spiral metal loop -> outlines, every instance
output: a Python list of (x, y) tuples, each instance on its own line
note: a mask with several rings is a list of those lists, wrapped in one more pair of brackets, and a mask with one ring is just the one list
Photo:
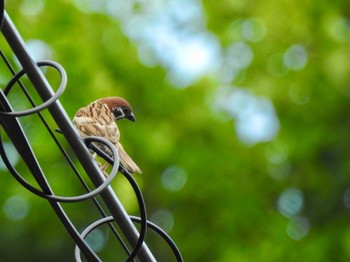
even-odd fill
[[(150, 221), (146, 221), (146, 227), (152, 230), (165, 240), (171, 249), (177, 261), (179, 262), (183, 261), (182, 255), (176, 245), (167, 233), (158, 226)], [(105, 217), (100, 219), (96, 221), (90, 225), (83, 231), (81, 235), (84, 239), (95, 229), (100, 226), (104, 224), (109, 223), (114, 221), (114, 217), (108, 216), (110, 217)], [(81, 257), (80, 250), (78, 246), (76, 246), (75, 249), (75, 258), (77, 262), (82, 262)], [(130, 218), (133, 222), (138, 223), (143, 223), (142, 218), (134, 216), (130, 216)], [(134, 259), (130, 255), (127, 261), (131, 261), (129, 259)]]
[[(31, 82), (39, 95), (43, 92), (52, 95), (39, 105), (35, 104), (32, 98), (21, 81), (21, 77), (29, 74), (27, 70), (23, 69), (18, 72), (14, 71), (4, 54), (0, 51), (0, 56), (13, 75), (4, 89), (0, 91), (0, 154), (5, 165), (15, 179), (25, 188), (34, 194), (49, 201), (54, 210), (69, 233), (76, 243), (75, 254), (76, 261), (81, 261), (80, 257), (82, 252), (88, 261), (102, 261), (87, 243), (85, 239), (89, 233), (99, 226), (107, 223), (127, 255), (126, 262), (133, 261), (138, 256), (141, 261), (155, 261), (144, 241), (147, 229), (151, 229), (159, 235), (171, 249), (177, 261), (183, 261), (180, 253), (175, 244), (167, 234), (156, 225), (148, 221), (145, 203), (141, 191), (133, 177), (119, 164), (119, 157), (116, 147), (111, 142), (99, 137), (88, 137), (83, 139), (79, 138), (69, 119), (65, 125), (60, 135), (64, 137), (71, 147), (82, 147), (81, 151), (73, 149), (75, 156), (79, 159), (95, 188), (91, 190), (88, 186), (73, 162), (42, 114), (43, 110), (48, 109), (50, 114), (57, 123), (57, 116), (62, 120), (66, 114), (59, 103), (59, 98), (65, 90), (67, 83), (67, 76), (63, 67), (54, 61), (41, 61), (33, 65), (29, 61), (25, 61), (27, 55), (23, 54), (22, 63), (38, 68), (45, 67), (52, 67), (60, 74), (60, 83), (56, 92), (43, 85), (38, 89), (35, 82)], [(86, 193), (75, 196), (61, 196), (54, 193), (50, 186), (28, 139), (19, 119), (32, 115), (37, 115), (64, 157), (68, 165), (78, 178)], [(60, 203), (75, 203), (84, 201), (92, 201), (102, 217), (90, 225), (80, 234), (62, 207)], [(125, 212), (110, 185), (119, 170), (131, 186), (137, 199), (140, 217), (119, 216), (120, 212)], [(10, 161), (4, 146), (1, 131), (4, 130), (36, 181), (40, 188), (33, 186), (19, 174)], [(0, 27), (7, 38), (13, 41), (12, 45), (26, 53), (25, 47), (21, 46), (22, 42), (15, 38), (19, 37), (4, 10), (3, 1), (0, 0)], [(33, 108), (20, 111), (14, 111), (8, 97), (15, 84), (19, 85)], [(108, 175), (101, 171), (95, 160), (91, 156), (87, 150), (92, 151), (109, 163), (112, 167)], [(132, 229), (127, 227), (133, 226), (133, 222), (141, 224), (135, 241), (127, 234), (135, 233), (136, 228)], [(102, 144), (111, 150), (113, 157), (109, 156), (95, 144)], [(114, 221), (119, 224), (125, 236), (121, 237), (113, 225)], [(96, 196), (100, 196), (112, 216), (105, 211)], [(82, 152), (86, 156), (79, 158), (78, 152)], [(125, 244), (125, 238), (129, 241), (129, 245)], [(130, 222), (129, 226), (125, 225), (125, 222)], [(132, 251), (127, 247), (132, 245)], [(44, 86), (45, 90), (39, 90)]]
[[(110, 223), (115, 222), (114, 217), (105, 215), (101, 209), (95, 198), (109, 186), (119, 170), (129, 182), (133, 189), (136, 196), (140, 212), (140, 217), (129, 216), (131, 220), (141, 225), (137, 242), (132, 251), (126, 250), (128, 256), (125, 262), (133, 261), (137, 255), (143, 244), (146, 235), (147, 227), (160, 235), (171, 248), (177, 261), (183, 261), (180, 253), (175, 244), (168, 235), (157, 226), (147, 220), (146, 208), (142, 194), (137, 184), (130, 174), (119, 165), (119, 156), (115, 147), (111, 142), (99, 137), (88, 137), (83, 139), (83, 143), (91, 150), (103, 158), (112, 165), (112, 169), (102, 184), (94, 189), (78, 196), (60, 196), (53, 193), (54, 192), (47, 193), (33, 186), (20, 175), (11, 163), (4, 148), (1, 133), (1, 129), (4, 127), (3, 120), (10, 118), (20, 126), (19, 122), (16, 118), (38, 114), (46, 127), (49, 128), (40, 112), (55, 103), (64, 91), (67, 81), (67, 77), (63, 68), (57, 63), (50, 61), (41, 61), (36, 64), (40, 67), (47, 66), (55, 68), (59, 73), (61, 77), (61, 83), (56, 93), (47, 101), (37, 106), (30, 98), (29, 94), (25, 94), (33, 106), (33, 108), (15, 112), (7, 100), (6, 97), (11, 91), (16, 82), (25, 90), (25, 88), (19, 79), (26, 73), (22, 70), (15, 74), (9, 82), (4, 90), (0, 92), (2, 95), (0, 98), (0, 120), (2, 123), (0, 131), (0, 154), (5, 165), (16, 180), (25, 188), (34, 194), (49, 201), (55, 201), (59, 203), (73, 203), (93, 199), (98, 208), (104, 216), (86, 228), (80, 235), (81, 239), (85, 239), (89, 233), (102, 224), (109, 223), (112, 229), (114, 229)], [(103, 144), (109, 148), (112, 152), (114, 158), (112, 158), (94, 144), (96, 143)], [(76, 245), (75, 252), (75, 257), (76, 261), (81, 261), (81, 245)], [(119, 240), (122, 241), (115, 231), (114, 233)], [(25, 138), (25, 134), (22, 129), (22, 134)], [(46, 177), (42, 172), (41, 176)], [(124, 249), (127, 249), (123, 243)], [(62, 152), (63, 149), (59, 146)]]
[[(50, 99), (46, 101), (42, 104), (33, 108), (27, 110), (16, 112), (8, 112), (0, 111), (0, 116), (8, 116), (17, 117), (26, 116), (37, 113), (47, 108), (51, 105), (61, 96), (65, 89), (67, 82), (67, 76), (65, 71), (62, 66), (55, 62), (46, 60), (48, 61), (42, 61), (37, 63), (38, 67), (45, 66), (50, 66), (56, 69), (57, 69), (60, 74), (61, 78), (61, 82), (59, 87), (57, 91)], [(8, 96), (8, 94), (15, 83), (18, 82), (21, 77), (25, 75), (25, 71), (23, 69), (16, 73), (11, 80), (7, 85), (4, 90), (4, 94)]]
[(97, 137), (93, 137), (85, 138), (86, 143), (97, 142), (102, 143), (110, 148), (116, 158), (113, 162), (112, 169), (106, 180), (97, 188), (85, 194), (69, 197), (64, 196), (60, 196), (53, 194), (48, 194), (36, 188), (29, 183), (18, 173), (10, 162), (8, 158), (2, 143), (1, 138), (1, 132), (0, 135), (0, 154), (6, 166), (11, 173), (14, 177), (21, 185), (34, 194), (45, 199), (64, 203), (71, 203), (83, 201), (94, 197), (99, 194), (108, 187), (117, 174), (119, 166), (119, 162), (118, 155), (115, 148), (112, 143), (104, 139)]

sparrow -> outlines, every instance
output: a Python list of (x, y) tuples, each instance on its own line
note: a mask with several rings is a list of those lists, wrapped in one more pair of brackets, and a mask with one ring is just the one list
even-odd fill
[[(75, 114), (73, 119), (73, 123), (81, 137), (84, 138), (91, 136), (95, 136), (104, 138), (112, 143), (116, 148), (119, 154), (120, 164), (128, 173), (142, 173), (141, 169), (140, 169), (126, 152), (120, 142), (120, 133), (116, 121), (122, 119), (127, 119), (133, 122), (136, 120), (131, 107), (127, 101), (119, 97), (105, 97), (97, 100), (78, 110)], [(106, 146), (99, 143), (95, 144), (111, 157), (112, 157), (112, 151)], [(106, 166), (107, 162), (102, 169), (103, 173)]]

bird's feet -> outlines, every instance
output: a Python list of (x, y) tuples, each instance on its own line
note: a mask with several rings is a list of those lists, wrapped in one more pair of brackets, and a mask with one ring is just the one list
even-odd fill
[(104, 164), (103, 165), (99, 162), (97, 162), (98, 165), (100, 169), (103, 173), (105, 177), (108, 177), (108, 175), (106, 171), (105, 171), (108, 166), (108, 162), (107, 162)]

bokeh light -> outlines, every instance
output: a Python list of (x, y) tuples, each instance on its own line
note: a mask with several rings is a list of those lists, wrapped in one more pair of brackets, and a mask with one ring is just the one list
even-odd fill
[(279, 122), (273, 106), (270, 100), (265, 97), (256, 97), (247, 90), (239, 88), (228, 88), (224, 87), (219, 90), (215, 103), (216, 110), (225, 110), (231, 117), (235, 119), (235, 129), (240, 140), (250, 145), (266, 141), (271, 141), (277, 134), (279, 130)]
[[(34, 61), (49, 60), (52, 58), (52, 50), (50, 46), (45, 42), (41, 40), (37, 39), (33, 39), (26, 41), (26, 43), (25, 43), (29, 53), (33, 59)], [(19, 62), (17, 58), (15, 56), (14, 59), (19, 67), (21, 67)]]
[(251, 19), (245, 19), (242, 24), (241, 29), (242, 27), (242, 36), (248, 41), (254, 42), (258, 42), (262, 41), (266, 34), (267, 30), (267, 29), (264, 23), (261, 19), (253, 18), (249, 18)]
[(278, 207), (277, 207), (280, 213), (289, 218), (292, 217), (297, 216), (295, 215), (299, 214), (302, 209), (304, 200), (303, 199), (303, 195), (301, 191), (299, 189), (295, 188), (290, 188), (281, 193), (281, 194), (278, 199)]
[(235, 42), (226, 49), (223, 53), (221, 69), (219, 73), (220, 78), (223, 83), (230, 83), (235, 80), (239, 73), (250, 65), (253, 59), (253, 53), (249, 45), (244, 42)]
[(297, 44), (288, 48), (284, 55), (284, 63), (286, 67), (292, 70), (300, 70), (304, 68), (307, 62), (308, 58), (308, 56), (305, 47), (301, 45)]
[(329, 30), (331, 35), (336, 41), (343, 42), (349, 42), (350, 40), (350, 19), (345, 17), (337, 17), (331, 22), (326, 25), (330, 27), (330, 29)]
[(151, 221), (161, 227), (164, 231), (169, 232), (171, 231), (174, 225), (174, 218), (172, 213), (168, 210), (161, 209), (156, 211), (150, 216), (150, 221)]
[[(19, 159), (19, 156), (16, 149), (15, 148), (12, 143), (10, 143), (4, 142), (3, 144), (6, 155), (8, 159), (12, 166), (15, 166), (17, 163)], [(7, 170), (7, 168), (4, 163), (1, 157), (0, 159), (0, 170)]]
[(240, 18), (236, 19), (231, 23), (230, 28), (230, 33), (231, 37), (237, 40), (244, 40), (252, 42), (258, 42), (262, 41), (266, 34), (267, 30), (266, 26), (263, 20), (256, 18), (248, 18), (244, 19)]
[(161, 179), (163, 187), (170, 191), (175, 192), (181, 190), (185, 185), (187, 181), (187, 175), (184, 169), (180, 167), (176, 166), (171, 166), (165, 170), (161, 177)]
[(299, 240), (305, 237), (308, 233), (310, 228), (310, 224), (308, 219), (304, 217), (298, 217), (300, 216), (291, 218), (287, 226), (286, 231), (288, 236), (295, 240)]
[(276, 164), (272, 163), (269, 164), (267, 169), (268, 173), (273, 179), (280, 180), (285, 179), (290, 173), (291, 169), (291, 165), (289, 161), (287, 161), (285, 162)]
[(22, 196), (18, 195), (14, 195), (6, 200), (3, 206), (3, 210), (6, 216), (10, 219), (14, 221), (18, 221), (23, 219), (26, 218), (30, 210), (30, 204), (26, 198)]
[(93, 250), (97, 252), (103, 249), (104, 246), (106, 245), (107, 241), (105, 233), (103, 232), (98, 228), (96, 228), (87, 235), (86, 240)]
[[(63, 65), (69, 77), (68, 86), (60, 100), (70, 116), (81, 106), (102, 96), (119, 95), (131, 102), (138, 120), (136, 124), (120, 123), (123, 144), (132, 158), (142, 167), (144, 174), (134, 176), (143, 194), (150, 220), (170, 233), (187, 261), (274, 261), (329, 261), (350, 259), (350, 237), (346, 221), (350, 219), (349, 144), (349, 67), (350, 22), (347, 2), (311, 4), (307, 1), (257, 1), (247, 0), (225, 1), (177, 0), (57, 0), (7, 1), (6, 10), (20, 31), (35, 60), (52, 59)], [(19, 196), (18, 185), (0, 162), (3, 189), (2, 202), (1, 256), (10, 261), (20, 261), (30, 246), (31, 236), (35, 235), (37, 246), (31, 249), (32, 260), (43, 261), (48, 257), (55, 261), (71, 261), (72, 242), (50, 208), (42, 208), (42, 199)], [(20, 117), (19, 121), (23, 123), (35, 151), (45, 158), (40, 165), (49, 175), (48, 179), (60, 190), (77, 193), (83, 189), (75, 184), (75, 178), (67, 179), (60, 159), (27, 117)], [(139, 215), (136, 197), (124, 178), (118, 175), (111, 185), (129, 214)], [(109, 249), (110, 235), (102, 227), (90, 234), (90, 244), (111, 261), (118, 259)], [(76, 208), (64, 203), (80, 229), (95, 218), (89, 201)], [(25, 179), (35, 182), (11, 144), (4, 144), (11, 162)], [(29, 107), (13, 92), (10, 98), (16, 110)], [(4, 87), (12, 76), (4, 64), (1, 70), (0, 82)], [(1, 47), (17, 71), (11, 51), (4, 39)], [(46, 72), (51, 84), (57, 75), (50, 69)], [(154, 250), (157, 255), (163, 251), (156, 246)], [(21, 200), (10, 200), (13, 194)], [(153, 252), (153, 239), (149, 243)]]
[(291, 169), (291, 165), (289, 159), (288, 161), (289, 146), (285, 143), (281, 141), (277, 140), (274, 140), (274, 141), (268, 144), (265, 148), (265, 153), (266, 157), (269, 162), (268, 167), (268, 172), (271, 177), (277, 180), (280, 180), (285, 178), (288, 176)]
[[(221, 49), (218, 41), (215, 35), (206, 30), (205, 25), (205, 18), (202, 8), (201, 2), (197, 0), (165, 1), (106, 1), (96, 4), (96, 1), (86, 1), (76, 0), (75, 3), (78, 8), (84, 12), (103, 12), (121, 21), (123, 30), (128, 37), (137, 44), (139, 57), (140, 61), (147, 66), (154, 66), (158, 64), (162, 65), (168, 72), (167, 78), (173, 86), (183, 88), (192, 84), (207, 74), (215, 72), (219, 66)], [(248, 25), (246, 31), (251, 29), (251, 37), (256, 39), (260, 27), (258, 22), (253, 22), (250, 26)]]
[(20, 10), (23, 15), (34, 16), (40, 14), (43, 10), (45, 8), (46, 0), (34, 0), (30, 1), (23, 1), (20, 7)]
[(288, 159), (289, 147), (287, 144), (281, 141), (276, 140), (271, 143), (268, 144), (265, 148), (265, 154), (270, 163), (279, 164), (284, 162)]

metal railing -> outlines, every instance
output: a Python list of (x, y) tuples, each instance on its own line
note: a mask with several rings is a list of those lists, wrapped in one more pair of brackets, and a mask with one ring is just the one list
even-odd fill
[[(62, 66), (52, 61), (44, 61), (34, 62), (27, 50), (23, 40), (4, 8), (3, 0), (0, 0), (0, 19), (1, 32), (23, 69), (16, 72), (0, 48), (0, 54), (3, 62), (11, 73), (12, 77), (6, 86), (0, 90), (0, 128), (5, 132), (38, 185), (36, 188), (19, 174), (11, 162), (3, 145), (3, 140), (0, 132), (0, 154), (8, 170), (21, 185), (34, 194), (47, 200), (76, 244), (75, 253), (75, 261), (81, 261), (81, 252), (87, 261), (102, 261), (85, 239), (95, 229), (103, 224), (107, 224), (120, 245), (126, 253), (127, 261), (156, 261), (156, 259), (144, 241), (147, 229), (153, 231), (159, 235), (171, 249), (176, 261), (183, 261), (181, 254), (172, 239), (160, 228), (147, 220), (146, 208), (142, 194), (137, 184), (131, 175), (119, 165), (119, 158), (114, 146), (107, 140), (96, 137), (80, 138), (59, 100), (60, 95), (64, 92), (67, 81), (66, 74)], [(21, 123), (21, 118), (37, 115), (43, 126), (49, 133), (60, 154), (64, 157), (65, 163), (75, 174), (86, 193), (76, 196), (63, 196), (55, 194), (44, 172)], [(87, 227), (83, 232), (79, 232), (63, 207), (62, 203), (75, 203), (85, 201), (92, 201), (101, 218)], [(129, 216), (109, 183), (115, 178), (118, 171), (123, 174), (135, 192), (139, 208), (140, 217)], [(24, 96), (31, 106), (24, 110), (16, 111), (8, 98), (15, 86), (19, 86)], [(60, 74), (60, 84), (57, 90), (53, 90), (41, 69), (43, 67), (53, 68)], [(95, 160), (93, 160), (89, 151), (93, 151), (113, 166), (107, 179), (103, 174)], [(43, 103), (38, 104), (34, 102), (31, 93), (21, 79), (23, 75), (27, 77)], [(109, 157), (92, 143), (97, 141), (104, 144), (110, 148), (114, 154), (114, 158)], [(61, 141), (63, 138), (84, 170), (79, 171)], [(43, 110), (47, 110), (57, 126), (55, 131), (47, 122), (46, 117), (42, 114)], [(87, 183), (92, 183), (94, 188), (89, 187)], [(84, 175), (91, 180), (86, 182)], [(140, 224), (138, 231), (135, 223)]]

